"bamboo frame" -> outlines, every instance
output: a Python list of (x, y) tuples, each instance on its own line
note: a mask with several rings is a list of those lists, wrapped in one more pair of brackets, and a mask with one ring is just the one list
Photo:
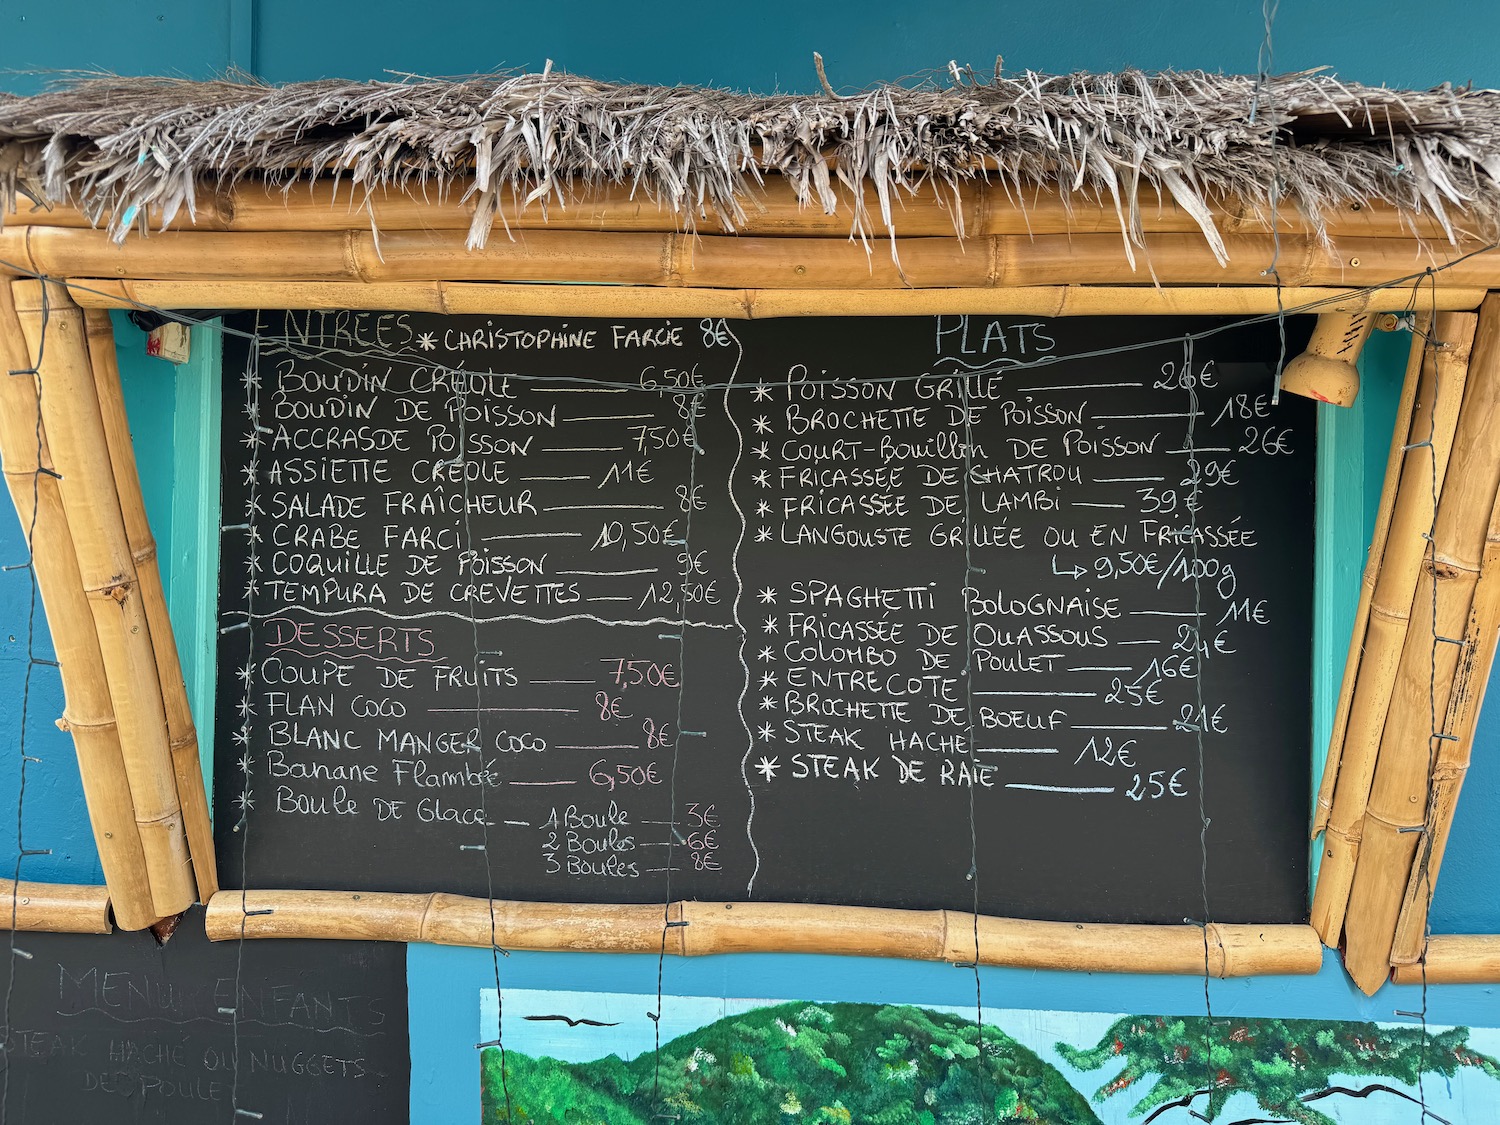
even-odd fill
[[(207, 197), (194, 229), (113, 243), (68, 210), (11, 220), (0, 234), (0, 267), (70, 278), (77, 304), (89, 307), (402, 309), (547, 315), (764, 317), (842, 315), (1204, 313), (1254, 315), (1319, 303), (1319, 311), (1355, 314), (1410, 305), (1412, 288), (1388, 282), (1439, 267), (1432, 293), (1442, 327), (1474, 322), (1447, 310), (1474, 308), (1500, 279), (1500, 253), (1481, 254), (1447, 267), (1479, 245), (1444, 241), (1431, 220), (1372, 206), (1329, 217), (1333, 246), (1317, 238), (1303, 215), (1282, 214), (1278, 247), (1263, 211), (1229, 200), (1216, 215), (1230, 261), (1217, 263), (1193, 218), (1170, 200), (1142, 209), (1138, 269), (1127, 263), (1113, 206), (1042, 192), (1018, 202), (996, 183), (976, 180), (951, 201), (930, 192), (900, 203), (896, 240), (851, 241), (852, 208), (846, 188), (833, 215), (799, 204), (784, 181), (772, 175), (733, 236), (681, 234), (679, 216), (616, 186), (544, 212), (503, 197), (489, 246), (474, 252), (464, 247), (475, 201), (457, 196), (436, 202), (393, 191), (339, 202), (326, 180), (284, 196), (262, 183)], [(1401, 653), (1421, 559), (1403, 546), (1432, 516), (1413, 487), (1396, 491), (1394, 471), (1382, 501), (1383, 519), (1361, 601), (1365, 645), (1358, 678), (1347, 676), (1325, 785), (1331, 842), (1351, 845), (1328, 884), (1344, 896), (1324, 911), (1341, 931), (1360, 838), (1346, 816), (1362, 823), (1387, 707), (1374, 674)], [(1237, 975), (1249, 963), (1312, 965), (1243, 971), (1317, 971), (1309, 927), (1112, 927), (981, 919), (981, 953), (1003, 964), (1202, 973), (1206, 955), (1216, 975)], [(682, 953), (772, 948), (962, 959), (973, 956), (973, 915), (750, 904), (682, 903), (670, 907), (690, 927), (668, 931)], [(241, 916), (236, 892), (212, 897), (210, 915), (233, 908), (234, 935), (269, 936), (282, 924), (335, 930), (344, 924), (417, 933), (419, 939), (490, 945), (491, 906), (455, 896), (340, 895), (333, 892), (250, 892), (251, 896), (304, 894), (285, 905), (304, 917)], [(516, 948), (542, 939), (585, 948), (661, 947), (661, 908), (496, 904)], [(148, 639), (170, 643), (170, 626), (149, 601), (155, 558), (142, 512), (132, 512), (122, 413), (111, 424), (127, 548), (139, 572), (114, 587), (144, 603)], [(150, 667), (173, 761), (193, 737), (175, 653), (153, 649)], [(95, 376), (108, 422), (111, 376), (107, 318), (92, 314)], [(1417, 435), (1430, 411), (1410, 376), (1401, 435)], [(1445, 462), (1455, 420), (1441, 399), (1434, 462)], [(1458, 351), (1441, 355), (1426, 379), (1448, 378), (1463, 367)], [(1368, 759), (1348, 752), (1362, 743), (1350, 713), (1374, 727)], [(179, 771), (176, 789), (202, 796), (195, 751), (192, 778)], [(1426, 478), (1428, 468), (1393, 450), (1392, 466)], [(1280, 292), (1262, 267), (1279, 251)], [(871, 206), (872, 233), (889, 234)], [(374, 917), (372, 903), (395, 912), (391, 920)], [(1361, 708), (1362, 692), (1378, 705), (1378, 715)], [(199, 876), (211, 891), (211, 858)], [(194, 838), (191, 854), (212, 857)]]
[(1491, 518), (1464, 636), (1464, 647), (1454, 679), (1443, 730), (1456, 738), (1441, 742), (1435, 755), (1422, 835), (1403, 898), (1394, 936), (1391, 958), (1396, 965), (1420, 961), (1426, 941), (1428, 913), (1462, 785), (1470, 762), (1477, 722), (1494, 662), (1500, 617), (1500, 504), (1496, 505)]
[(62, 502), (72, 533), (79, 571), (96, 632), (114, 715), (156, 918), (179, 913), (195, 900), (193, 874), (170, 757), (165, 720), (150, 631), (125, 530), (89, 358), (82, 311), (55, 284), (44, 295), (42, 282), (21, 281), (13, 284), (16, 311), (32, 360), (37, 363), (41, 416), (50, 440)]
[[(171, 228), (229, 232), (419, 229), (469, 230), (477, 204), (472, 179), (456, 179), (449, 188), (377, 189), (367, 195), (359, 185), (325, 178), (282, 186), (248, 181), (222, 193), (205, 184), (198, 193), (195, 214), (179, 213)], [(978, 177), (960, 185), (955, 196), (930, 184), (913, 194), (897, 193), (892, 208), (896, 230), (902, 237), (954, 235), (959, 218), (966, 235), (1088, 233), (1120, 235), (1121, 219), (1112, 201), (1040, 188), (1021, 193), (1005, 183)], [(564, 189), (565, 202), (523, 204), (510, 191), (500, 191), (492, 228), (500, 238), (509, 230), (675, 231), (684, 228), (683, 216), (628, 185), (583, 186), (582, 192)], [(696, 222), (706, 232), (793, 237), (849, 235), (854, 221), (852, 189), (840, 182), (831, 183), (838, 204), (827, 214), (820, 203), (799, 203), (791, 184), (774, 172), (758, 181), (744, 180), (743, 219), (730, 228), (714, 214), (699, 214)], [(1431, 214), (1404, 214), (1383, 203), (1350, 203), (1323, 214), (1328, 235), (1413, 236), (1447, 241), (1448, 235)], [(1199, 222), (1171, 198), (1143, 185), (1136, 218), (1143, 233), (1199, 233)], [(1263, 205), (1227, 198), (1214, 206), (1214, 218), (1223, 234), (1271, 230), (1271, 214)], [(4, 225), (85, 228), (97, 226), (75, 208), (25, 209), (4, 217)], [(1315, 233), (1316, 227), (1297, 208), (1285, 207), (1276, 214), (1278, 230), (1291, 233)], [(862, 196), (872, 236), (889, 237), (876, 192), (866, 185)], [(161, 213), (153, 208), (145, 217), (152, 232), (161, 230)]]
[[(1434, 748), (1431, 709), (1445, 716), (1464, 644), (1442, 642), (1441, 638), (1465, 638), (1478, 574), (1500, 488), (1500, 445), (1492, 437), (1500, 428), (1500, 297), (1490, 297), (1481, 308), (1463, 404), (1434, 525), (1431, 562), (1422, 566), (1361, 832), (1359, 851), (1344, 924), (1345, 965), (1356, 985), (1371, 995), (1389, 976), (1395, 928), (1426, 814)], [(1490, 639), (1499, 623), (1494, 619), (1475, 621), (1476, 635)]]
[[(405, 894), (254, 890), (220, 892), (209, 902), (205, 923), (210, 939), (291, 938), (382, 940), (514, 949), (652, 953), (663, 951), (680, 956), (754, 952), (801, 952), (972, 963), (975, 955), (975, 915), (949, 910), (897, 910), (842, 906), (686, 901), (663, 905), (595, 905), (494, 901), (447, 894)], [(1223, 978), (1267, 973), (1316, 974), (1322, 962), (1321, 946), (1310, 927), (1293, 925), (1146, 926), (1029, 921), (979, 916), (979, 963), (1071, 971), (1205, 974)]]
[(84, 314), (89, 357), (127, 542), (136, 568), (139, 592), (148, 625), (162, 700), (177, 795), (194, 870), (199, 901), (206, 902), (218, 889), (212, 827), (199, 756), (199, 747), (160, 574), (157, 547), (147, 519), (123, 397), (112, 325), (107, 311), (91, 309)]
[(628, 284), (673, 287), (822, 289), (991, 288), (1060, 284), (1275, 285), (1263, 264), (1279, 256), (1278, 277), (1287, 285), (1377, 286), (1433, 268), (1453, 287), (1500, 286), (1500, 252), (1476, 243), (1425, 244), (1412, 239), (1355, 237), (1341, 240), (1336, 251), (1313, 235), (1230, 235), (1225, 240), (1227, 262), (1219, 264), (1198, 234), (1167, 233), (1143, 235), (1137, 270), (1124, 259), (1118, 234), (995, 235), (961, 241), (950, 236), (895, 239), (888, 254), (849, 239), (682, 235), (677, 233), (593, 232), (550, 229), (518, 232), (471, 251), (461, 231), (413, 230), (312, 232), (164, 233), (115, 245), (103, 231), (31, 226), (0, 230), (0, 261), (13, 271), (46, 276), (148, 277), (164, 280), (210, 280), (233, 276), (306, 281), (513, 281)]
[(1486, 983), (1500, 982), (1500, 935), (1437, 935), (1430, 939), (1422, 962), (1395, 966), (1392, 976), (1395, 983), (1404, 985)]
[(1342, 754), (1372, 600), (1391, 523), (1402, 464), (1412, 429), (1412, 417), (1428, 339), (1433, 323), (1432, 313), (1424, 312), (1415, 317), (1407, 366), (1398, 403), (1383, 485), (1361, 582), (1360, 595), (1351, 632), (1350, 646), (1335, 712), (1324, 770), (1315, 804), (1311, 836), (1315, 838), (1326, 829)]
[[(58, 725), (72, 732), (86, 803), (99, 857), (121, 927), (132, 930), (149, 927), (158, 917), (153, 908), (145, 864), (97, 634), (84, 591), (72, 538), (39, 413), (35, 380), (0, 374), (0, 447), (7, 484), (23, 528), (30, 529), (34, 572), (45, 606), (65, 695), (64, 714)], [(32, 365), (8, 285), (0, 284), (0, 358), (6, 372), (26, 370)]]
[[(1339, 943), (1360, 848), (1360, 834), (1402, 652), (1433, 515), (1433, 494), (1442, 489), (1457, 428), (1477, 316), (1450, 312), (1436, 317), (1433, 335), (1445, 345), (1440, 349), (1426, 348), (1409, 429), (1402, 443), (1404, 452), (1389, 525), (1370, 602), (1332, 803), (1325, 827), (1322, 861), (1311, 907), (1311, 923), (1329, 947)], [(1388, 474), (1386, 490), (1393, 488), (1393, 477)]]
[(110, 917), (111, 900), (108, 888), (102, 886), (51, 884), (0, 879), (0, 931), (60, 932), (90, 934), (107, 934), (112, 932)]
[[(1277, 292), (1264, 287), (1039, 286), (989, 290), (951, 289), (859, 291), (802, 290), (671, 289), (627, 286), (523, 285), (434, 281), (390, 283), (248, 280), (184, 281), (77, 277), (65, 282), (74, 300), (85, 308), (238, 309), (272, 308), (617, 317), (719, 317), (744, 320), (808, 316), (1033, 315), (1053, 317), (1091, 315), (1269, 315), (1278, 312)], [(1291, 287), (1281, 289), (1281, 308), (1342, 312), (1378, 311), (1405, 307), (1413, 299), (1410, 287), (1354, 289), (1327, 287)], [(1441, 310), (1478, 308), (1487, 291), (1476, 287), (1442, 287), (1431, 295)]]

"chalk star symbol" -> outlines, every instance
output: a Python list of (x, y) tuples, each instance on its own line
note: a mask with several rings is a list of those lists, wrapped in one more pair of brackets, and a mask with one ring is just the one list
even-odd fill
[(767, 671), (761, 674), (759, 685), (761, 689), (775, 687), (777, 683), (777, 678), (775, 673), (771, 671)]
[(258, 445), (260, 440), (260, 433), (258, 428), (249, 432), (245, 437), (241, 439), (241, 443), (248, 448), (254, 447)]
[(236, 675), (240, 678), (243, 683), (248, 684), (253, 674), (253, 667), (248, 663), (236, 670)]
[(762, 470), (753, 475), (754, 482), (761, 487), (769, 487), (769, 475), (767, 470)]
[(769, 503), (761, 498), (756, 505), (756, 515), (761, 516), (768, 515), (771, 509)]
[(259, 543), (262, 538), (261, 534), (258, 528), (252, 526), (246, 530), (249, 542), (254, 543)]
[(755, 543), (761, 543), (770, 541), (772, 537), (771, 529), (767, 527), (761, 527), (757, 532), (755, 538)]
[(762, 604), (775, 604), (777, 596), (777, 591), (771, 587), (767, 587), (759, 592), (758, 597)]
[(247, 600), (253, 598), (259, 591), (258, 583), (252, 580), (248, 582), (244, 590), (244, 595)]
[(763, 627), (765, 632), (774, 634), (778, 632), (779, 625), (777, 619), (773, 616), (768, 616), (765, 620)]
[(238, 761), (238, 766), (242, 772), (248, 775), (254, 764), (254, 760), (252, 756), (247, 753), (241, 756)]
[(775, 698), (768, 695), (762, 697), (759, 705), (761, 710), (774, 710), (777, 705)]
[(759, 383), (752, 391), (754, 401), (763, 401), (770, 398), (772, 392), (770, 388), (763, 383)]
[(252, 810), (254, 807), (254, 801), (249, 792), (243, 792), (235, 798), (234, 804), (243, 812)]
[(260, 386), (260, 380), (257, 372), (248, 371), (242, 376), (241, 383), (248, 390), (253, 388), (257, 390)]
[(761, 773), (768, 783), (773, 780), (779, 768), (779, 757), (770, 757), (763, 755), (761, 759), (755, 764), (754, 769)]
[(233, 739), (236, 744), (243, 746), (248, 745), (249, 735), (249, 731), (248, 727), (242, 727), (233, 734)]
[(423, 332), (418, 335), (416, 342), (418, 346), (425, 351), (435, 350), (436, 344), (435, 334), (428, 332)]
[(242, 470), (242, 475), (246, 484), (253, 483), (256, 475), (256, 466), (252, 464), (245, 466)]
[(769, 448), (768, 443), (763, 443), (752, 448), (752, 452), (758, 457), (764, 459), (769, 459)]
[(761, 741), (770, 742), (775, 740), (775, 734), (773, 726), (769, 721), (757, 728), (757, 734)]
[(764, 661), (770, 661), (773, 659), (772, 650), (772, 646), (767, 645), (760, 650), (758, 654), (758, 659)]
[(769, 420), (764, 416), (757, 416), (753, 421), (753, 425), (757, 433), (764, 434), (771, 432), (771, 426)]
[(247, 697), (238, 704), (238, 710), (242, 717), (247, 717), (255, 713), (253, 706), (249, 698)]

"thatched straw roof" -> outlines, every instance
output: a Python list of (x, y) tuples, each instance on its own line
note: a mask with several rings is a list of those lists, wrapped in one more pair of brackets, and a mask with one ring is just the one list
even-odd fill
[[(478, 246), (489, 236), (498, 192), (546, 206), (601, 183), (626, 184), (679, 213), (685, 230), (710, 213), (732, 227), (761, 176), (779, 172), (809, 205), (834, 210), (840, 182), (872, 184), (888, 221), (898, 227), (901, 193), (954, 187), (986, 172), (1023, 196), (1041, 185), (1114, 205), (1130, 238), (1138, 197), (1159, 192), (1194, 214), (1217, 253), (1222, 250), (1210, 211), (1215, 197), (1230, 196), (1319, 216), (1326, 208), (1374, 200), (1438, 219), (1446, 230), (1491, 236), (1500, 225), (1500, 92), (1440, 88), (1419, 93), (1353, 85), (1312, 73), (1268, 79), (1200, 73), (1034, 75), (979, 80), (955, 69), (950, 86), (879, 87), (855, 96), (753, 96), (703, 89), (617, 85), (552, 73), (455, 81), (313, 82), (274, 87), (243, 82), (94, 77), (36, 97), (0, 99), (0, 202), (13, 209), (17, 193), (76, 206), (121, 239), (152, 207), (166, 222), (195, 207), (195, 193), (255, 177), (286, 184), (318, 176), (340, 177), (364, 190), (393, 185), (432, 192), (462, 180), (478, 204), (469, 242)], [(855, 192), (854, 235), (870, 229)]]

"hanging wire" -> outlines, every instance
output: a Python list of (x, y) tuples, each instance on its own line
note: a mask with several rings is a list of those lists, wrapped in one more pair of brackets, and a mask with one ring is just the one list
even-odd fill
[[(1437, 529), (1439, 496), (1434, 440), (1442, 370), (1437, 361), (1437, 349), (1443, 345), (1435, 339), (1436, 317), (1436, 283), (1433, 279), (1429, 287), (1432, 305), (1428, 336), (1423, 346), (1433, 358), (1433, 399), (1429, 417), (1428, 450), (1431, 520), (1426, 536), (1428, 572), (1431, 576), (1429, 693), (1429, 726), (1426, 798), (1428, 807), (1424, 812), (1424, 824), (1419, 842), (1418, 866), (1427, 888), (1427, 907), (1431, 902), (1432, 886), (1428, 873), (1433, 837), (1429, 819), (1432, 811), (1431, 783), (1442, 742), (1447, 738), (1446, 722), (1439, 723), (1437, 700), (1437, 647), (1444, 640), (1439, 636), (1437, 622), (1438, 598), (1436, 533)], [(1430, 1049), (1428, 1018), (1428, 987), (1425, 950), (1431, 933), (1429, 912), (1424, 921), (1424, 948), (1421, 963), (1421, 995), (1420, 1016), (1422, 1039), (1422, 1063), (1418, 1070), (1417, 1080), (1421, 1121), (1431, 1115), (1426, 1102), (1425, 1075)], [(1413, 301), (1420, 290), (1414, 289)]]
[(1193, 599), (1193, 613), (1190, 631), (1194, 647), (1194, 711), (1190, 727), (1193, 734), (1196, 753), (1200, 864), (1200, 905), (1203, 946), (1203, 992), (1205, 1012), (1204, 1037), (1204, 1055), (1210, 1101), (1216, 1080), (1212, 1059), (1213, 1027), (1214, 1018), (1211, 991), (1211, 931), (1212, 915), (1209, 893), (1209, 865), (1208, 836), (1211, 820), (1207, 813), (1205, 755), (1204, 650), (1202, 631), (1203, 619), (1198, 517), (1202, 484), (1196, 449), (1196, 423), (1200, 413), (1193, 339), (1186, 337), (1183, 341), (1183, 360), (1182, 381), (1188, 396), (1187, 426), (1183, 445), (1189, 474), (1189, 492), (1186, 504), (1189, 515), (1189, 542)]
[(1250, 115), (1250, 124), (1256, 123), (1263, 96), (1272, 117), (1268, 130), (1271, 180), (1268, 186), (1273, 250), (1270, 265), (1262, 274), (1274, 280), (1277, 309), (1276, 317), (1280, 346), (1272, 390), (1272, 405), (1279, 405), (1283, 374), (1286, 361), (1287, 344), (1285, 324), (1286, 312), (1283, 304), (1282, 283), (1279, 267), (1281, 252), (1281, 234), (1279, 224), (1280, 198), (1285, 187), (1280, 166), (1280, 150), (1276, 143), (1279, 122), (1275, 120), (1274, 106), (1271, 102), (1270, 93), (1273, 82), (1274, 50), (1273, 26), (1280, 0), (1262, 0), (1263, 39), (1257, 57), (1257, 75)]
[[(681, 548), (682, 563), (679, 569), (679, 610), (675, 636), (678, 653), (676, 720), (668, 788), (669, 794), (662, 926), (657, 971), (656, 1008), (650, 1015), (653, 1025), (654, 1044), (652, 1101), (659, 1106), (655, 1118), (676, 1120), (681, 1115), (664, 1113), (660, 1104), (661, 1058), (661, 1019), (664, 1001), (665, 961), (670, 930), (688, 925), (685, 920), (673, 920), (671, 916), (673, 877), (676, 859), (676, 844), (680, 836), (677, 821), (677, 783), (682, 739), (689, 733), (684, 730), (686, 683), (686, 640), (689, 623), (687, 609), (687, 583), (691, 554), (693, 514), (697, 493), (697, 458), (704, 452), (698, 438), (697, 425), (705, 400), (706, 388), (698, 387), (678, 402), (685, 404), (687, 412), (685, 437), (688, 450), (688, 487), (685, 504), (684, 530), (681, 540), (672, 544)], [(737, 360), (730, 378), (731, 384), (740, 364)]]
[(963, 472), (964, 577), (960, 593), (964, 611), (965, 647), (962, 675), (964, 682), (965, 724), (970, 772), (968, 791), (969, 867), (966, 877), (971, 883), (971, 894), (977, 1063), (981, 1090), (987, 1077), (984, 1044), (984, 1001), (982, 988), (979, 922), (981, 898), (975, 788), (979, 783), (979, 764), (977, 758), (974, 711), (973, 658), (974, 625), (971, 602), (966, 589), (977, 574), (985, 574), (984, 570), (975, 566), (973, 560), (974, 531), (972, 518), (971, 487), (973, 450), (972, 414), (970, 408), (969, 375), (960, 377), (960, 396), (964, 419)]
[[(495, 1040), (477, 1044), (478, 1051), (492, 1045), (499, 1050), (501, 1084), (506, 1110), (505, 1122), (510, 1123), (515, 1119), (508, 1073), (508, 1054), (504, 1037), (504, 1002), (499, 959), (510, 954), (499, 945), (494, 905), (495, 897), (494, 867), (490, 849), (489, 785), (482, 782), (479, 787), (481, 841), (478, 846), (484, 861), (489, 925), (489, 947), (496, 1000), (496, 1023)], [(479, 634), (477, 592), (471, 581), (466, 586), (472, 644), (471, 673), (474, 679), (474, 737), (472, 745), (465, 747), (478, 759), (481, 779), (487, 775), (484, 765), (484, 703), (481, 642)], [(453, 395), (458, 431), (454, 456), (444, 464), (460, 468), (465, 465), (467, 453), (467, 422), (468, 380), (454, 380)], [(465, 552), (473, 557), (475, 540), (471, 520), (471, 484), (468, 472), (460, 472), (464, 505), (462, 520)]]
[[(6, 1051), (11, 1041), (11, 1007), (16, 981), (17, 960), (30, 960), (32, 955), (16, 944), (20, 881), (24, 860), (32, 856), (51, 855), (51, 849), (28, 848), (25, 838), (25, 804), (29, 765), (41, 762), (28, 752), (28, 733), (33, 672), (40, 665), (55, 665), (54, 661), (38, 659), (35, 649), (39, 589), (36, 576), (34, 542), (39, 506), (40, 478), (44, 475), (57, 476), (42, 466), (44, 444), (42, 410), (43, 382), (42, 372), (51, 317), (49, 286), (41, 285), (41, 318), (36, 361), (28, 367), (8, 372), (5, 378), (33, 378), (35, 386), (35, 466), (31, 475), (31, 513), (25, 529), (26, 561), (4, 569), (24, 569), (29, 580), (26, 637), (26, 667), (24, 672), (17, 744), (19, 775), (16, 815), (16, 855), (13, 878), (6, 988), (3, 1013), (0, 1017), (0, 1051)], [(11, 1066), (11, 1057), (7, 1053), (1, 1061), (4, 1076), (0, 1078), (0, 1125), (8, 1121)]]
[[(239, 1105), (241, 1066), (241, 1010), (247, 925), (253, 913), (248, 908), (248, 862), (251, 840), (250, 814), (254, 808), (254, 758), (251, 752), (256, 631), (253, 627), (261, 566), (259, 555), (260, 533), (255, 523), (259, 511), (260, 460), (264, 436), (272, 432), (261, 420), (260, 338), (252, 332), (242, 383), (244, 388), (247, 435), (244, 440), (251, 452), (244, 472), (247, 489), (245, 520), (246, 566), (244, 623), (247, 627), (245, 663), (238, 672), (244, 686), (240, 705), (240, 725), (233, 738), (242, 755), (236, 763), (243, 775), (242, 790), (234, 800), (240, 814), (232, 831), (240, 834), (240, 924), (236, 951), (235, 990), (228, 1013), (231, 1020), (233, 1063), (230, 1096), (231, 1122), (243, 1118), (259, 1120), (263, 1114)], [(220, 634), (239, 627), (237, 623), (220, 629)]]

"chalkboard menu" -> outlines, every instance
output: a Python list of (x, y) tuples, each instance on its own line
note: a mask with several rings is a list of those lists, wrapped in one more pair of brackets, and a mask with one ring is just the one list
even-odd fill
[[(1218, 921), (1293, 921), (1305, 918), (1315, 411), (1304, 399), (1272, 401), (1278, 326), (1203, 319), (983, 317), (617, 321), (349, 312), (260, 312), (228, 320), (216, 817), (224, 881), (266, 887), (443, 891), (545, 901), (650, 902), (679, 897), (972, 908), (1007, 916), (1176, 923), (1205, 914)], [(1290, 322), (1292, 355), (1311, 326)]]
[(100, 935), (17, 933), (6, 998), (4, 1051), (0, 1058), (5, 1120), (13, 1125), (77, 1125), (82, 1122), (125, 1121), (166, 1125), (258, 1120), (303, 1125), (352, 1120), (375, 1125), (408, 1121), (409, 1063), (404, 945), (388, 943), (285, 941), (211, 944), (204, 934), (202, 908), (195, 908), (164, 946), (146, 932)]

